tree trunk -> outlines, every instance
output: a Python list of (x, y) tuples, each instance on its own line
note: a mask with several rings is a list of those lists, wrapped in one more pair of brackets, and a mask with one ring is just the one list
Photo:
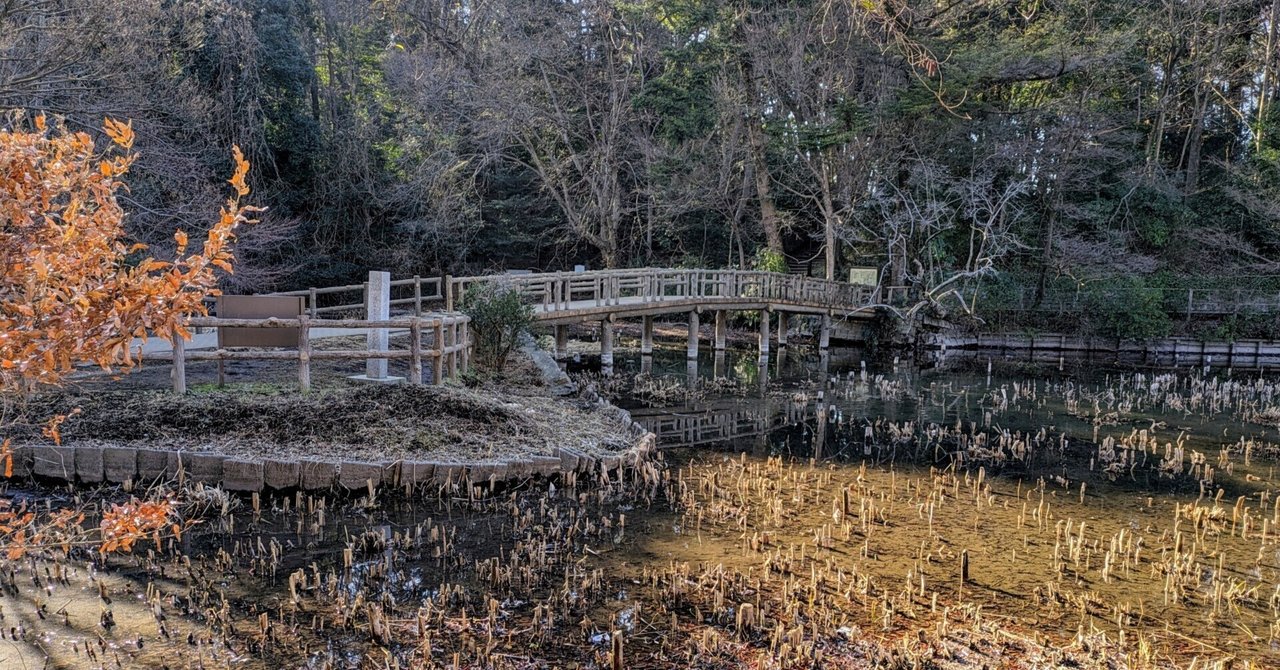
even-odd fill
[(740, 55), (739, 60), (745, 101), (744, 114), (748, 137), (748, 147), (754, 174), (756, 194), (760, 209), (760, 221), (769, 250), (780, 254), (784, 252), (777, 209), (772, 193), (772, 186), (768, 165), (762, 115), (758, 109), (759, 97), (751, 56), (744, 50)]
[(757, 197), (760, 209), (760, 221), (769, 250), (782, 254), (783, 248), (778, 214), (771, 187), (771, 179), (768, 169), (765, 143), (759, 118), (751, 118), (748, 122), (749, 143), (752, 159)]
[(835, 275), (837, 250), (836, 233), (837, 218), (831, 192), (831, 182), (824, 159), (822, 174), (823, 182), (821, 186), (822, 204), (824, 224), (825, 270), (825, 279), (834, 281)]

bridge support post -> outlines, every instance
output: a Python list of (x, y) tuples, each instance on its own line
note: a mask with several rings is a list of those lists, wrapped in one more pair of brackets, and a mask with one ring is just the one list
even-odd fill
[(819, 349), (825, 351), (829, 348), (832, 325), (832, 319), (830, 315), (824, 314), (821, 318), (821, 322), (819, 338)]
[(653, 330), (653, 317), (648, 315), (643, 317), (642, 324), (641, 353), (645, 355), (652, 354), (654, 345)]
[(699, 313), (695, 310), (689, 312), (688, 321), (687, 354), (687, 359), (696, 361), (698, 354), (699, 340), (700, 318)]
[(714, 340), (713, 347), (715, 351), (722, 352), (726, 349), (727, 331), (727, 322), (728, 312), (725, 310), (719, 310), (715, 312), (715, 319)]
[(759, 353), (762, 358), (768, 356), (769, 352), (769, 342), (771, 327), (771, 313), (767, 310), (760, 310), (760, 316), (759, 339)]
[(613, 357), (614, 339), (613, 323), (610, 320), (606, 319), (601, 321), (600, 340), (600, 351), (602, 368), (612, 368), (614, 361)]
[(561, 325), (554, 326), (555, 340), (555, 357), (561, 357), (567, 356), (567, 347), (569, 332), (568, 325)]
[(777, 316), (778, 328), (777, 338), (779, 349), (786, 347), (787, 343), (787, 338), (789, 327), (789, 316), (787, 313), (779, 311)]

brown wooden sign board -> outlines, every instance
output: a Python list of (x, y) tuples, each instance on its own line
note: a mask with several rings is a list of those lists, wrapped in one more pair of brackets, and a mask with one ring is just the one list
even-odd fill
[[(218, 296), (216, 309), (218, 318), (249, 319), (264, 319), (269, 318), (296, 319), (305, 312), (305, 296), (286, 296), (252, 295), (246, 296), (224, 295)], [(299, 339), (299, 328), (273, 328), (221, 327), (217, 329), (219, 347), (264, 347), (297, 348)]]

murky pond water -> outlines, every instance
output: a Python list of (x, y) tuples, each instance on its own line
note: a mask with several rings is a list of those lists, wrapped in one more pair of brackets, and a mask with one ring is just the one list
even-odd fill
[(595, 378), (659, 436), (664, 462), (626, 477), (488, 492), (478, 487), (339, 500), (292, 496), (239, 504), (229, 515), (217, 506), (178, 542), (105, 561), (25, 558), (4, 569), (2, 667), (104, 667), (778, 668), (845, 667), (1280, 667), (1280, 508), (1275, 467), (1280, 386), (1270, 379), (1219, 371), (1158, 374), (1097, 370), (1004, 371), (864, 368), (856, 352), (824, 361), (792, 351), (762, 367), (751, 354), (704, 359), (692, 370), (681, 354), (648, 360), (619, 355), (614, 379)]

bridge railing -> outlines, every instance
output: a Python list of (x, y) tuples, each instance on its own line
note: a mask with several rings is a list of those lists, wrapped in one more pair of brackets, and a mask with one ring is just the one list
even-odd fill
[(585, 306), (605, 307), (617, 305), (698, 299), (714, 302), (744, 301), (800, 305), (851, 310), (870, 304), (875, 287), (785, 274), (758, 271), (648, 268), (446, 278), (445, 292), (446, 310), (454, 310), (472, 287), (482, 284), (501, 282), (520, 291), (532, 302), (550, 312)]

